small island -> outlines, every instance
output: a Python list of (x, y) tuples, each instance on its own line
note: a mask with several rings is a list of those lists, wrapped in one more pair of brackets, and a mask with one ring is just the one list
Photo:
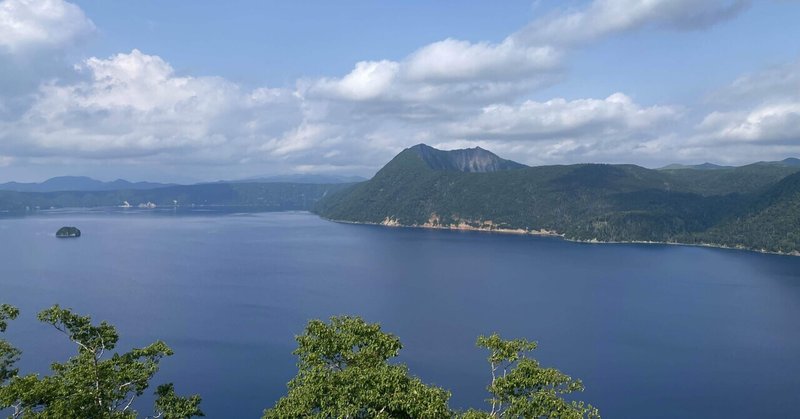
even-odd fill
[(66, 226), (59, 229), (56, 233), (56, 238), (76, 238), (81, 236), (81, 232), (78, 228), (74, 227), (66, 227)]

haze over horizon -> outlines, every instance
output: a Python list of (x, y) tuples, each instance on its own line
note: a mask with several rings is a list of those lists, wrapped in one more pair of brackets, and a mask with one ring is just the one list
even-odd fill
[(185, 183), (292, 173), (325, 173), (370, 176), (402, 149), (421, 142), (444, 150), (480, 146), (502, 157), (530, 165), (600, 162), (660, 167), (671, 163), (738, 165), (800, 156), (800, 48), (788, 40), (800, 38), (800, 1), (668, 0), (520, 1), (437, 2), (411, 1), (388, 5), (371, 2), (234, 2), (226, 5), (194, 3), (190, 6), (152, 1), (116, 3), (93, 0), (1, 0), (0, 5), (0, 181), (31, 182), (62, 175), (82, 175), (104, 180), (122, 179)]

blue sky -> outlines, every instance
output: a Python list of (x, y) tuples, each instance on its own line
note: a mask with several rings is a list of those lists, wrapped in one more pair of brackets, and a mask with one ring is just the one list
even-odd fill
[(35, 181), (62, 174), (186, 182), (282, 173), (323, 172), (370, 175), (403, 148), (421, 142), (444, 148), (481, 146), (526, 164), (557, 164), (583, 162), (623, 162), (655, 167), (674, 162), (740, 164), (800, 155), (800, 9), (800, 1), (695, 0), (493, 1), (291, 1), (180, 2), (85, 0), (1, 0), (0, 5), (0, 180)]

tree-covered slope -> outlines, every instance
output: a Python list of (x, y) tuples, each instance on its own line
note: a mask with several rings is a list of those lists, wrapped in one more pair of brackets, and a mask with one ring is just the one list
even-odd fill
[(720, 195), (732, 193), (741, 193), (762, 192), (782, 179), (787, 176), (800, 171), (800, 166), (783, 162), (790, 162), (794, 159), (787, 159), (781, 162), (761, 162), (739, 167), (722, 167), (713, 170), (692, 168), (678, 169), (660, 169), (669, 175), (679, 187), (685, 191), (708, 195)]
[(721, 223), (698, 235), (699, 239), (712, 243), (716, 243), (733, 247), (742, 247), (768, 251), (788, 253), (800, 250), (800, 192), (800, 173), (796, 173), (785, 178), (761, 195), (744, 210), (732, 215)]
[[(780, 180), (798, 169), (759, 164), (730, 169), (706, 170), (652, 170), (633, 165), (611, 165), (591, 164), (531, 167), (485, 173), (471, 173), (434, 169), (411, 148), (400, 153), (369, 181), (355, 185), (320, 201), (315, 210), (324, 217), (336, 220), (414, 226), (450, 227), (465, 226), (489, 229), (547, 230), (575, 240), (701, 242), (728, 244), (733, 241), (714, 241), (715, 237), (732, 233), (736, 220), (753, 219), (752, 223), (771, 220), (778, 211), (784, 218), (797, 217), (798, 211), (789, 201), (768, 197), (779, 194), (774, 189), (792, 179)], [(773, 250), (792, 251), (800, 248), (800, 240), (795, 236), (780, 248), (761, 246), (770, 239), (751, 228), (738, 237), (743, 247)], [(761, 208), (768, 199), (775, 199), (775, 204)]]

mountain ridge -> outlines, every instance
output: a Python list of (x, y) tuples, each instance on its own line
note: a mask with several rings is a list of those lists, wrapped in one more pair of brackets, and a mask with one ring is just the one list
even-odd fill
[(172, 183), (146, 182), (147, 181), (133, 182), (123, 179), (117, 179), (113, 181), (102, 181), (86, 176), (59, 176), (50, 178), (42, 182), (12, 182), (0, 183), (0, 191), (29, 192), (35, 193), (62, 192), (74, 191), (79, 192), (113, 191), (124, 190), (146, 190), (178, 186), (187, 186), (220, 183), (285, 183), (308, 184), (343, 184), (360, 182), (368, 179), (358, 176), (307, 174), (291, 174), (285, 175), (262, 176), (230, 181), (202, 182), (189, 185), (183, 185)]
[(70, 191), (100, 191), (123, 190), (129, 189), (134, 190), (143, 190), (172, 186), (176, 185), (170, 184), (150, 182), (132, 182), (122, 179), (106, 182), (83, 176), (59, 176), (51, 178), (39, 183), (33, 183), (9, 182), (0, 184), (0, 190), (20, 192), (47, 192)]

